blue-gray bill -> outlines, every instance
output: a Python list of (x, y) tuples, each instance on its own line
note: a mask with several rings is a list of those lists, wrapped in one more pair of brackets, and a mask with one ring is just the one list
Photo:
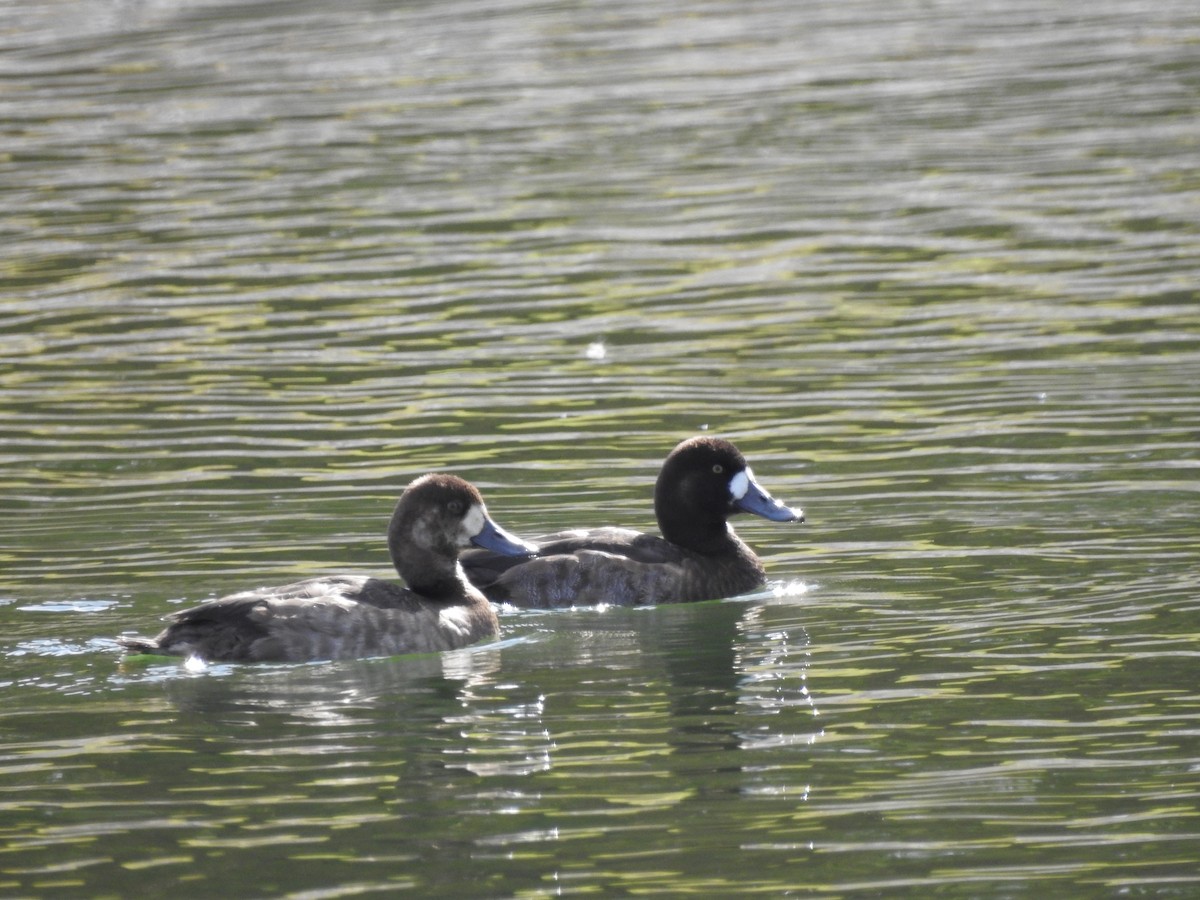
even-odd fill
[(536, 555), (538, 547), (507, 532), (486, 516), (482, 529), (471, 539), (471, 543), (477, 546), (506, 556), (523, 557), (532, 557)]
[(731, 485), (734, 505), (740, 510), (757, 515), (772, 521), (781, 522), (804, 522), (804, 515), (802, 509), (789, 507), (769, 494), (756, 480), (750, 470), (746, 469), (736, 477)]

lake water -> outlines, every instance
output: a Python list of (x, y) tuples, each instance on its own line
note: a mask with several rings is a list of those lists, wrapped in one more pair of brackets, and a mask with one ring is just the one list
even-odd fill
[[(417, 897), (686, 896), (1196, 897), (1200, 892), (1200, 166), (1200, 10), (1192, 0), (853, 0), (846, 2), (487, 0), (306, 2), (3, 0), (0, 57), (0, 897), (345, 897), (400, 891)], [(706, 431), (734, 438), (774, 495), (807, 510), (803, 527), (737, 519), (772, 580), (754, 597), (671, 608), (502, 611), (502, 639), (443, 656), (193, 670), (170, 660), (122, 660), (116, 635), (153, 632), (166, 612), (225, 592), (327, 572), (389, 574), (383, 531), (396, 495), (420, 472), (449, 469), (479, 484), (497, 521), (520, 535), (601, 523), (652, 529), (651, 485), (663, 457), (679, 439)]]

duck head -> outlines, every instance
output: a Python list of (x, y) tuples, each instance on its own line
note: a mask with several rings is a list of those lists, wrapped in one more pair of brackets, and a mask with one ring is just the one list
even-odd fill
[(393, 563), (409, 587), (426, 596), (439, 596), (456, 589), (462, 577), (457, 559), (460, 550), (473, 545), (508, 556), (533, 557), (538, 550), (535, 546), (507, 532), (492, 520), (477, 489), (457, 476), (442, 474), (427, 474), (413, 481), (398, 500), (388, 531), (388, 544)]
[(778, 522), (804, 522), (803, 511), (786, 505), (773, 497), (756, 479), (745, 458), (732, 442), (714, 437), (698, 437), (683, 441), (667, 457), (656, 483), (655, 494), (655, 511), (664, 537), (676, 544), (698, 550), (708, 550), (727, 537), (729, 516), (741, 512), (748, 512)]

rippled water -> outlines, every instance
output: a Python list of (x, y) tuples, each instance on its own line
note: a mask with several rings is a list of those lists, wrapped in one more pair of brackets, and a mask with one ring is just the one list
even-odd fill
[[(1200, 466), (1200, 181), (1197, 177), (1200, 12), (1185, 2), (712, 2), (89, 3), (0, 1), (0, 507), (0, 894), (7, 896), (345, 896), (405, 889), (420, 897), (595, 895), (1194, 896), (1200, 889), (1197, 482)], [(295, 666), (184, 666), (120, 659), (115, 635), (151, 631), (165, 611), (227, 591), (324, 572), (388, 573), (383, 533), (394, 497), (416, 473), (448, 468), (481, 486), (498, 521), (519, 534), (610, 522), (651, 529), (650, 483), (676, 441), (705, 429), (735, 438), (773, 493), (807, 509), (806, 526), (737, 522), (768, 565), (771, 588), (753, 597), (677, 608), (504, 612), (502, 640), (448, 655)]]

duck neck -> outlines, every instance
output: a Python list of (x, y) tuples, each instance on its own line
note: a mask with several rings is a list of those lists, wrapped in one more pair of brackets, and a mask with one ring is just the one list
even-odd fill
[(424, 548), (403, 537), (412, 532), (399, 519), (394, 517), (388, 531), (388, 548), (393, 565), (401, 578), (410, 589), (424, 597), (436, 600), (461, 598), (465, 592), (466, 579), (457, 558), (457, 548), (451, 546), (431, 548)]
[(418, 576), (402, 577), (410, 589), (428, 599), (446, 601), (459, 600), (470, 595), (469, 585), (457, 564), (449, 573), (439, 573), (423, 572)]
[(666, 540), (683, 548), (708, 555), (715, 555), (735, 547), (739, 540), (724, 517), (706, 515), (700, 511), (676, 508), (669, 511), (660, 507), (656, 512), (660, 531)]

